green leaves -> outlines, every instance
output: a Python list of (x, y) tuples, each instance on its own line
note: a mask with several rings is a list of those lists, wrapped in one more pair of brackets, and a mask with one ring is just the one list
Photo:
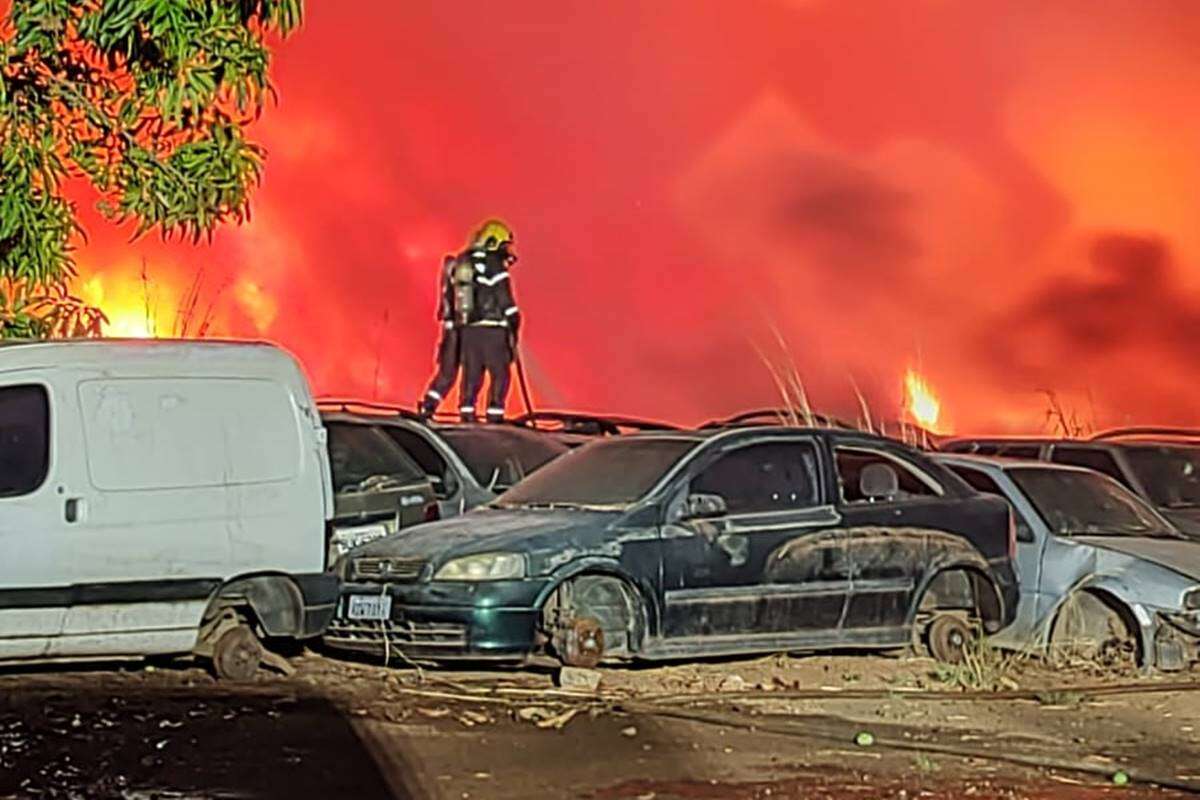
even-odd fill
[[(13, 0), (8, 22), (12, 31), (0, 43), (0, 280), (16, 280), (45, 288), (44, 302), (70, 304), (55, 286), (74, 273), (70, 243), (79, 234), (73, 206), (60, 195), (60, 182), (69, 175), (85, 175), (100, 193), (100, 209), (115, 221), (134, 220), (138, 236), (152, 230), (197, 241), (223, 223), (247, 219), (251, 189), (261, 180), (263, 149), (244, 138), (242, 127), (261, 112), (271, 90), (268, 78), (269, 53), (263, 38), (271, 33), (285, 36), (302, 23), (302, 0)], [(0, 285), (0, 297), (6, 304), (0, 331), (29, 330)], [(57, 322), (43, 330), (63, 330)]]

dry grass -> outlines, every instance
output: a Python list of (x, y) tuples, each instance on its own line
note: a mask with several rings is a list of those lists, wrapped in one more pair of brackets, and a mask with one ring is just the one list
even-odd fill
[[(790, 348), (778, 328), (770, 325), (777, 347), (777, 353), (774, 357), (756, 344), (755, 350), (771, 376), (779, 393), (780, 424), (795, 427), (844, 427), (837, 420), (814, 411), (808, 392)], [(900, 421), (890, 425), (879, 415), (874, 413), (852, 375), (848, 377), (858, 403), (859, 413), (854, 423), (845, 423), (846, 427), (899, 440), (916, 447), (929, 449), (932, 444), (928, 431), (912, 422), (907, 406), (902, 402), (896, 418)]]
[(1065, 406), (1055, 390), (1044, 389), (1040, 391), (1046, 398), (1047, 406), (1045, 414), (1044, 426), (1051, 435), (1064, 438), (1085, 438), (1097, 431), (1095, 410), (1090, 390), (1088, 394), (1088, 415), (1082, 415), (1077, 408)]
[(1016, 678), (1030, 657), (1030, 653), (1003, 650), (995, 646), (984, 636), (974, 636), (965, 648), (963, 661), (957, 664), (938, 663), (933, 674), (936, 679), (949, 686), (969, 691), (997, 691), (1019, 689), (1019, 684)]
[(140, 275), (146, 330), (154, 337), (165, 336), (171, 338), (204, 338), (208, 336), (217, 306), (229, 285), (229, 281), (225, 280), (213, 291), (208, 293), (207, 300), (202, 302), (205, 294), (205, 269), (202, 265), (196, 269), (187, 288), (177, 304), (170, 329), (159, 330), (159, 314), (160, 300), (159, 289), (151, 276), (147, 261), (143, 257)]

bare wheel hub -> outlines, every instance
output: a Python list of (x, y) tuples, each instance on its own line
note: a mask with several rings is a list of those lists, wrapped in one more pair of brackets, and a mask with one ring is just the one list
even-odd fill
[(973, 633), (967, 623), (958, 617), (949, 615), (943, 615), (935, 618), (930, 625), (928, 631), (928, 645), (931, 655), (939, 661), (950, 664), (958, 664), (964, 660), (966, 648), (973, 638)]
[(554, 637), (555, 650), (564, 665), (589, 668), (596, 666), (604, 655), (604, 634), (599, 622), (591, 617), (576, 617), (557, 631)]
[(246, 681), (252, 679), (263, 659), (263, 648), (257, 637), (249, 627), (243, 624), (233, 627), (221, 634), (214, 647), (212, 659), (214, 668), (219, 678), (234, 681)]

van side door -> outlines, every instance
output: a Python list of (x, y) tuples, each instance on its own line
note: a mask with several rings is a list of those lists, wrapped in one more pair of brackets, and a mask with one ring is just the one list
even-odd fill
[[(263, 571), (302, 571), (306, 563), (319, 563), (325, 502), (317, 491), (296, 492), (294, 486), (312, 457), (303, 445), (300, 415), (286, 384), (256, 377), (150, 376), (117, 377), (94, 373), (81, 375), (76, 387), (87, 479), (78, 494), (71, 553), (78, 589), (88, 599), (68, 611), (55, 656), (187, 652), (194, 645), (200, 619), (212, 593), (230, 576)], [(317, 535), (309, 542), (305, 534), (310, 527)]]
[(75, 449), (71, 431), (62, 429), (60, 410), (55, 407), (61, 391), (47, 372), (22, 370), (0, 374), (0, 659), (36, 658), (46, 655), (51, 640), (59, 634), (71, 593), (67, 565), (69, 548), (65, 534), (70, 523), (64, 518), (65, 455)]

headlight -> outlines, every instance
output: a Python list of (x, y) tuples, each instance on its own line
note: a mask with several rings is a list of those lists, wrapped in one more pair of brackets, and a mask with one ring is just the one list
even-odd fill
[(1187, 610), (1195, 610), (1200, 609), (1200, 588), (1190, 590), (1184, 594), (1183, 601), (1183, 607)]
[(385, 524), (373, 524), (369, 525), (339, 528), (334, 530), (329, 540), (329, 563), (333, 563), (338, 558), (352, 549), (387, 536), (389, 532)]
[(521, 578), (525, 576), (525, 560), (522, 555), (507, 553), (490, 553), (458, 558), (445, 563), (434, 575), (434, 580), (457, 581), (482, 581)]

